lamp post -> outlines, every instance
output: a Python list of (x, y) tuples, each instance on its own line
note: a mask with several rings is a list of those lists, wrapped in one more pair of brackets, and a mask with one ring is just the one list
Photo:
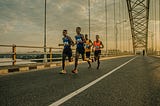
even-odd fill
[(88, 0), (88, 6), (89, 18), (88, 16), (89, 20), (89, 40), (90, 38), (90, 0)]
[(108, 32), (107, 27), (107, 1), (105, 0), (105, 11), (106, 23), (106, 56), (107, 54), (108, 49), (108, 45), (107, 42), (108, 44), (107, 37), (107, 30)]
[(46, 0), (45, 1), (45, 5), (44, 18), (44, 62), (47, 62), (47, 58), (46, 49)]

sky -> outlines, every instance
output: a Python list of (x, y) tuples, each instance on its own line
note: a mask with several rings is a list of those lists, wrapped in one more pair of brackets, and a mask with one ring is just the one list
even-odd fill
[[(44, 32), (44, 0), (0, 0), (0, 45), (10, 45), (14, 44), (18, 45), (37, 46), (43, 46)], [(88, 0), (47, 0), (47, 46), (52, 47), (58, 47), (58, 43), (62, 43), (62, 30), (67, 29), (69, 34), (73, 39), (76, 34), (75, 29), (79, 25), (82, 29), (82, 34), (88, 34)], [(105, 4), (105, 0), (91, 0), (91, 40), (95, 40), (95, 35), (98, 34), (106, 47), (106, 35), (108, 42), (107, 44), (109, 49), (113, 48), (115, 47), (114, 24), (114, 14), (113, 0), (107, 0), (107, 36), (106, 31)], [(122, 40), (118, 44), (123, 46), (122, 48), (127, 50), (127, 46), (130, 38), (131, 38), (131, 34), (129, 24), (129, 20), (127, 22), (118, 26), (119, 35), (123, 35), (123, 37), (117, 37)], [(115, 22), (123, 21), (124, 20), (128, 20), (127, 8), (126, 5), (125, 0), (115, 0), (116, 4), (116, 11)], [(158, 27), (159, 21), (151, 17), (151, 23), (150, 21), (151, 29), (154, 25), (155, 21)], [(124, 28), (125, 34), (121, 31), (123, 26), (124, 24)], [(3, 49), (1, 48), (0, 52)], [(119, 6), (120, 3), (120, 8)]]

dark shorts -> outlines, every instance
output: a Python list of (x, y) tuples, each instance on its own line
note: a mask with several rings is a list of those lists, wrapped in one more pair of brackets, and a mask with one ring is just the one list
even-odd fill
[(65, 48), (64, 47), (62, 56), (65, 56), (72, 57), (72, 52), (71, 48)]
[(90, 56), (91, 52), (86, 52), (86, 58), (90, 58)]
[(76, 53), (83, 55), (85, 54), (85, 49), (83, 48), (76, 48)]
[(95, 50), (94, 55), (96, 57), (100, 56), (101, 52), (101, 50)]
[[(81, 55), (82, 56), (82, 60), (85, 60), (85, 49), (83, 48), (76, 48), (76, 55)], [(77, 56), (74, 57), (77, 58)]]

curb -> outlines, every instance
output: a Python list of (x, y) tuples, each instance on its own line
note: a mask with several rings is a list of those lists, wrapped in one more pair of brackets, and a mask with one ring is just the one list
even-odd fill
[[(28, 66), (18, 66), (12, 67), (1, 69), (0, 70), (0, 75), (4, 75), (17, 72), (28, 72), (33, 70), (37, 70), (36, 71), (49, 68), (59, 67), (63, 64), (60, 62), (58, 63), (53, 63), (39, 64), (32, 64)], [(117, 58), (125, 57), (134, 56), (132, 55), (124, 55), (126, 56), (122, 56), (110, 57), (104, 57), (99, 60), (105, 60)], [(66, 62), (66, 66), (71, 65), (75, 64), (73, 63), (75, 62)], [(79, 61), (78, 64), (81, 64), (87, 62), (85, 61)]]

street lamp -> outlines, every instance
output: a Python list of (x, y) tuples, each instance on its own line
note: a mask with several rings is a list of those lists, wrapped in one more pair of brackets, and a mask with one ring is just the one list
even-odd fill
[(88, 16), (89, 20), (89, 40), (90, 38), (90, 0), (88, 0), (88, 6), (89, 18)]
[(108, 44), (107, 37), (107, 32), (108, 34), (107, 29), (108, 31), (107, 26), (107, 1), (105, 0), (105, 11), (106, 23), (106, 56), (107, 54), (108, 49), (108, 45), (107, 42)]
[(46, 49), (46, 0), (45, 1), (45, 5), (44, 18), (44, 62), (47, 62), (47, 58)]
[(118, 30), (117, 25), (123, 23), (123, 22), (127, 22), (127, 20), (124, 20), (120, 22), (116, 22), (115, 26), (115, 30), (116, 42), (116, 54), (117, 56), (118, 43), (118, 35), (117, 37), (118, 33)]

